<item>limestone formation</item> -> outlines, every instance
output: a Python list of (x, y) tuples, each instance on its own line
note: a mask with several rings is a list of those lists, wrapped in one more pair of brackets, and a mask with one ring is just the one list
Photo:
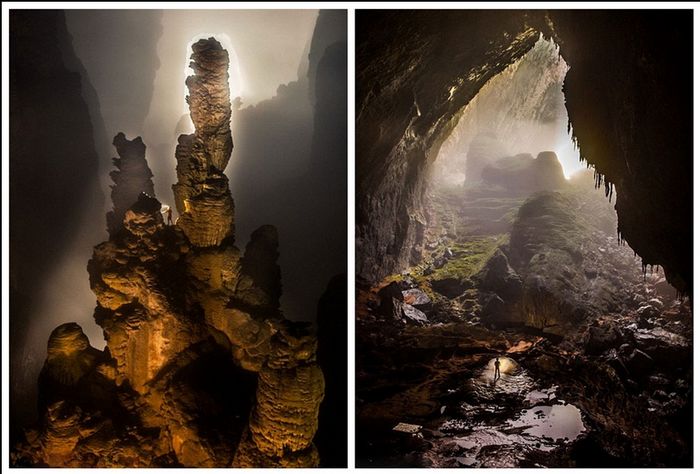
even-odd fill
[(113, 143), (119, 156), (118, 158), (113, 158), (113, 162), (117, 169), (109, 173), (115, 184), (111, 186), (111, 197), (113, 204), (113, 210), (107, 214), (107, 225), (110, 236), (122, 228), (122, 224), (126, 210), (135, 202), (141, 192), (151, 196), (155, 194), (152, 179), (153, 175), (145, 158), (146, 147), (140, 136), (129, 141), (121, 131), (114, 138)]
[(529, 154), (520, 154), (510, 157), (503, 157), (484, 167), (482, 173), (482, 177), (485, 183), (491, 184), (502, 188), (513, 194), (520, 195), (528, 195), (534, 192), (559, 189), (566, 185), (566, 181), (562, 167), (555, 152), (548, 151), (539, 153), (535, 159)]
[(243, 255), (233, 242), (233, 202), (224, 171), (232, 149), (227, 69), (228, 53), (212, 38), (194, 44), (191, 66), (196, 74), (187, 78), (191, 116), (197, 130), (192, 135), (180, 136), (176, 153), (178, 182), (173, 188), (180, 217), (175, 225), (165, 225), (159, 201), (154, 197), (141, 138), (129, 141), (120, 133), (114, 139), (120, 158), (114, 160), (120, 171), (112, 173), (114, 210), (109, 213), (110, 239), (96, 246), (88, 267), (91, 287), (97, 298), (95, 321), (105, 330), (106, 350), (93, 349), (77, 323), (63, 324), (52, 333), (40, 388), (42, 399), (42, 421), (13, 452), (13, 466), (128, 467), (276, 467), (317, 467), (320, 458), (312, 441), (318, 426), (318, 410), (324, 394), (324, 377), (316, 361), (316, 339), (307, 324), (285, 321), (278, 307), (281, 293), (277, 230), (272, 226), (263, 226), (253, 233)]
[[(319, 367), (315, 365), (277, 370), (262, 370), (258, 382), (257, 403), (251, 417), (250, 430), (243, 442), (234, 461), (235, 467), (251, 467), (260, 465), (286, 467), (301, 467), (305, 465), (315, 465), (319, 463), (318, 453), (312, 443), (318, 424), (316, 415), (323, 397), (324, 385), (323, 376)], [(289, 457), (287, 453), (296, 453)]]
[(178, 183), (173, 186), (177, 209), (180, 215), (179, 225), (192, 243), (198, 246), (215, 246), (234, 233), (234, 206), (224, 171), (228, 163), (233, 146), (230, 129), (231, 108), (228, 81), (228, 54), (214, 38), (194, 43), (190, 66), (196, 73), (185, 80), (190, 92), (187, 99), (196, 133), (189, 135), (180, 135), (176, 150)]

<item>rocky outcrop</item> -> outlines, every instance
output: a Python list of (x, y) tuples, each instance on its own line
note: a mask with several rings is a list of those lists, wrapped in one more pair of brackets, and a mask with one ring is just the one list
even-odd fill
[(550, 151), (540, 152), (535, 159), (529, 154), (520, 154), (510, 157), (501, 158), (483, 168), (482, 177), (485, 183), (501, 187), (510, 194), (528, 195), (534, 192), (559, 189), (566, 185), (566, 180), (564, 176), (562, 167), (555, 153)]
[(539, 192), (524, 202), (516, 217), (508, 246), (495, 252), (478, 276), (478, 287), (482, 294), (482, 318), (487, 322), (503, 324), (521, 324), (560, 335), (589, 319), (609, 311), (619, 311), (625, 308), (631, 309), (635, 287), (643, 278), (638, 271), (638, 262), (630, 248), (618, 246), (614, 233), (599, 216), (613, 211), (604, 198), (592, 192), (582, 193), (562, 192)]
[[(316, 339), (306, 324), (286, 321), (278, 310), (281, 291), (277, 231), (266, 225), (254, 232), (243, 256), (233, 241), (233, 203), (223, 171), (231, 153), (226, 51), (212, 38), (194, 44), (193, 65), (196, 75), (189, 78), (191, 114), (198, 130), (192, 135), (181, 137), (177, 153), (179, 182), (173, 188), (182, 213), (176, 225), (164, 224), (160, 201), (142, 191), (124, 212), (120, 230), (111, 234), (109, 240), (97, 246), (88, 265), (91, 287), (97, 298), (95, 320), (103, 328), (107, 346), (103, 352), (92, 348), (77, 324), (60, 326), (51, 337), (42, 390), (47, 401), (42, 425), (13, 452), (14, 465), (130, 467), (236, 467), (317, 466), (320, 460), (313, 441), (318, 425), (318, 410), (324, 394), (324, 377), (316, 361)], [(136, 146), (141, 159), (143, 155), (141, 140), (129, 142), (118, 134), (115, 146)], [(125, 174), (115, 174), (132, 188), (144, 182)], [(64, 385), (72, 390), (57, 390)]]

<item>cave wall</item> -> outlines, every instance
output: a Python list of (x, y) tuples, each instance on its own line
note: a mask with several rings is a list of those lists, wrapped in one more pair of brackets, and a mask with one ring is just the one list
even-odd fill
[(275, 97), (234, 111), (232, 120), (235, 145), (231, 164), (227, 171), (237, 209), (236, 225), (238, 238), (245, 239), (258, 225), (271, 222), (278, 228), (280, 239), (280, 260), (283, 289), (281, 303), (284, 314), (292, 320), (314, 320), (316, 304), (333, 276), (346, 271), (347, 252), (346, 248), (347, 123), (347, 13), (342, 10), (321, 10), (318, 15), (309, 48), (308, 69), (296, 80), (280, 86)]
[(419, 260), (424, 222), (423, 200), (428, 166), (465, 107), (487, 81), (529, 50), (541, 33), (562, 44), (561, 53), (571, 68), (565, 82), (567, 109), (582, 156), (615, 185), (620, 233), (647, 264), (661, 264), (677, 290), (689, 290), (692, 277), (691, 236), (692, 97), (692, 15), (688, 12), (472, 11), (370, 12), (357, 12), (357, 212), (356, 245), (358, 278), (374, 282)]
[(458, 122), (463, 109), (485, 83), (532, 48), (545, 26), (541, 16), (519, 11), (402, 11), (398, 12), (358, 11), (356, 15), (357, 34), (356, 61), (357, 88), (356, 103), (356, 174), (357, 196), (356, 225), (356, 265), (359, 278), (374, 281), (417, 262), (420, 257), (422, 238), (426, 221), (422, 203), (426, 187), (429, 162), (434, 159), (440, 146)]
[(647, 265), (662, 265), (668, 279), (680, 292), (689, 293), (692, 287), (692, 233), (693, 73), (692, 48), (693, 38), (692, 11), (550, 11), (562, 55), (571, 67), (564, 84), (568, 114), (583, 157), (615, 188), (619, 233)]
[[(94, 10), (65, 10), (66, 23), (76, 55), (84, 68), (82, 75), (87, 79), (83, 84), (83, 93), (88, 103), (93, 123), (103, 123), (103, 127), (95, 127), (94, 133), (99, 157), (100, 178), (104, 195), (109, 194), (109, 175), (112, 165), (113, 150), (112, 139), (120, 131), (129, 136), (143, 136), (143, 126), (150, 107), (154, 91), (154, 80), (161, 63), (157, 54), (157, 46), (162, 33), (162, 10)], [(103, 222), (96, 220), (91, 223), (103, 229)], [(91, 98), (85, 89), (86, 85), (93, 89)], [(109, 211), (109, 203), (106, 199), (104, 213)]]
[[(66, 254), (84, 250), (86, 260), (90, 256), (91, 244), (87, 244), (84, 249), (74, 249), (76, 233), (85, 241), (99, 239), (100, 231), (84, 230), (83, 223), (92, 216), (100, 216), (100, 229), (103, 233), (101, 213), (104, 198), (98, 183), (98, 159), (94, 137), (94, 127), (87, 102), (82, 93), (91, 87), (81, 75), (80, 62), (73, 51), (63, 12), (14, 10), (10, 14), (10, 235), (11, 372), (12, 427), (34, 415), (35, 384), (45, 352), (43, 342), (63, 312), (56, 308), (43, 312), (46, 293), (64, 293), (63, 299), (75, 299), (75, 293), (90, 293), (86, 281), (82, 286), (65, 277), (57, 283), (61, 288), (46, 288), (56, 270), (73, 270), (74, 266), (65, 261)], [(73, 313), (71, 317), (91, 319), (89, 306), (85, 314)], [(85, 276), (84, 259), (76, 272)]]

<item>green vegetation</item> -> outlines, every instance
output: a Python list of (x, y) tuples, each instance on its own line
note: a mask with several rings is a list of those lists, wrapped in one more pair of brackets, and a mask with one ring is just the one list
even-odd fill
[(449, 278), (453, 278), (464, 282), (480, 271), (499, 245), (507, 242), (508, 234), (494, 235), (496, 236), (476, 237), (464, 242), (454, 244), (451, 248), (454, 255), (443, 267), (435, 270), (428, 278), (432, 280), (439, 280)]
[[(424, 275), (424, 271), (429, 266), (428, 262), (410, 268), (407, 273), (420, 289), (428, 295), (432, 301), (444, 300), (445, 297), (434, 291), (431, 284), (433, 281), (451, 278), (462, 282), (466, 282), (480, 271), (497, 248), (508, 241), (508, 234), (498, 234), (500, 235), (474, 237), (464, 241), (445, 246), (441, 246), (431, 254), (435, 255), (442, 255), (449, 246), (454, 255), (440, 268), (436, 269), (428, 275)], [(393, 274), (384, 279), (383, 284), (387, 284), (393, 281), (399, 281), (403, 279), (403, 274)]]

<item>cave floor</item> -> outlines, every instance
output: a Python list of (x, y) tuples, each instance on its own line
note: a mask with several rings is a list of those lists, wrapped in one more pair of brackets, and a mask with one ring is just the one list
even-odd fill
[[(523, 200), (492, 193), (486, 197), (454, 190), (432, 189), (429, 205), (433, 218), (426, 230), (426, 256), (421, 263), (376, 285), (358, 284), (356, 295), (356, 466), (360, 467), (687, 467), (692, 465), (692, 317), (689, 301), (676, 299), (671, 288), (658, 273), (643, 278), (635, 256), (610, 235), (615, 229), (592, 233), (585, 245), (598, 241), (576, 270), (604, 291), (596, 312), (555, 331), (486, 318), (483, 309), (484, 296), (478, 276), (496, 250), (508, 244), (512, 223)], [(568, 191), (577, 207), (565, 211), (589, 216), (614, 215), (607, 200), (591, 193)], [(508, 374), (502, 364), (502, 377), (494, 383), (493, 360), (497, 356), (508, 358)], [(400, 423), (409, 424), (408, 432), (394, 429)], [(386, 291), (393, 284), (393, 299)]]
[[(360, 318), (357, 322), (357, 466), (372, 467), (558, 467), (689, 466), (692, 426), (691, 349), (686, 336), (691, 333), (690, 304), (679, 302), (651, 324), (641, 322), (636, 315), (611, 315), (596, 322), (599, 326), (616, 328), (630, 342), (643, 347), (657, 359), (670, 355), (676, 365), (636, 363), (625, 366), (613, 348), (597, 347), (584, 329), (563, 339), (521, 328), (490, 329), (478, 323), (461, 322), (415, 325)], [(492, 366), (495, 355), (507, 356), (514, 368), (494, 383)], [(392, 430), (399, 422), (421, 426), (419, 432), (411, 434)], [(371, 291), (359, 299), (371, 300)]]

